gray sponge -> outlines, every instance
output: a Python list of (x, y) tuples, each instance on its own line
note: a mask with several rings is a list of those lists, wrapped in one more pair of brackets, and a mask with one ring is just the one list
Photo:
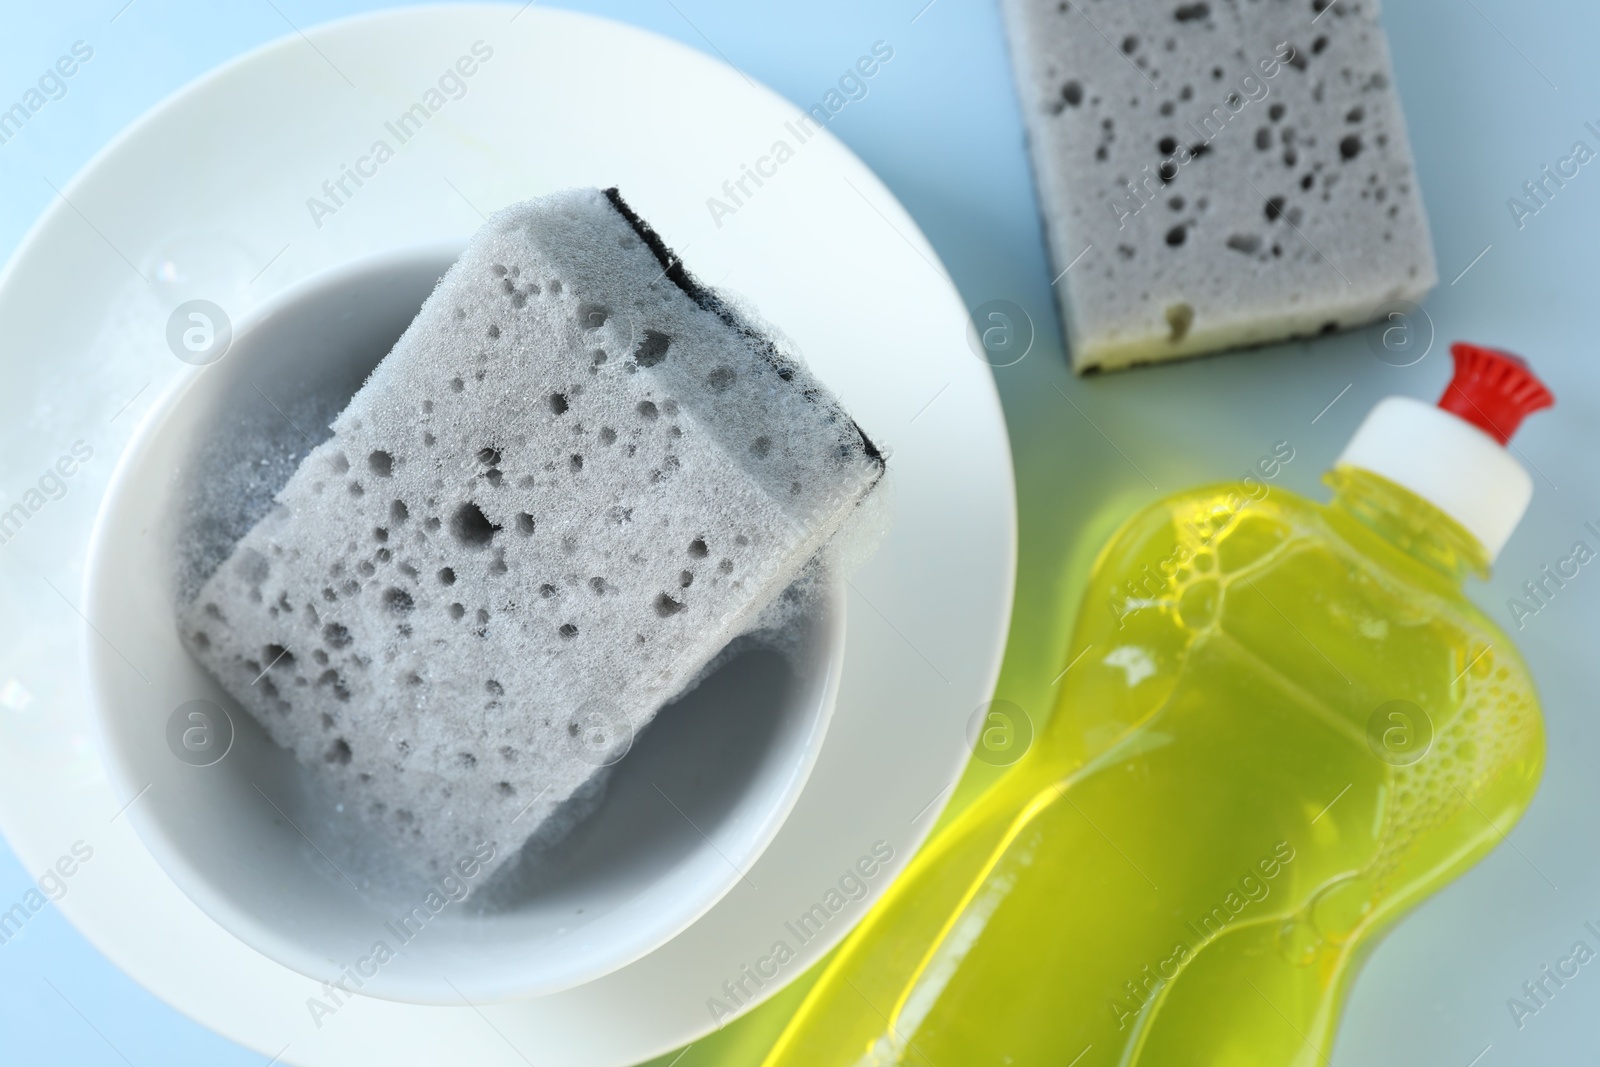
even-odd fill
[(188, 647), (278, 742), (324, 774), (368, 822), (426, 868), (442, 869), (487, 839), (500, 859), (593, 799), (609, 766), (662, 705), (686, 688), (731, 639), (751, 629), (882, 477), (884, 457), (817, 380), (694, 278), (612, 189), (564, 192), (501, 210), (481, 229), (395, 346), (278, 494), (276, 508), (247, 533), (181, 614)]
[(1375, 0), (1005, 0), (1005, 9), (1040, 198), (1075, 370), (1107, 369), (1355, 327), (1374, 319), (1388, 300), (1420, 300), (1437, 280), (1432, 250)]

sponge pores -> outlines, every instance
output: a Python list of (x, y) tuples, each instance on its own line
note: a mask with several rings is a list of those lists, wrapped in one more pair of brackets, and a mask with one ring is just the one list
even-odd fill
[(503, 860), (562, 809), (589, 796), (638, 730), (772, 603), (878, 482), (886, 464), (878, 449), (804, 366), (692, 277), (613, 189), (563, 192), (501, 210), (478, 233), (395, 346), (278, 494), (276, 508), (248, 533), (182, 612), (183, 633), (194, 654), (278, 742), (329, 780), (378, 833), (431, 869), (443, 869), (487, 840)]
[(1004, 7), (1058, 295), (1075, 369), (1083, 373), (1356, 327), (1384, 314), (1394, 302), (1420, 301), (1438, 278), (1376, 0), (1005, 0)]

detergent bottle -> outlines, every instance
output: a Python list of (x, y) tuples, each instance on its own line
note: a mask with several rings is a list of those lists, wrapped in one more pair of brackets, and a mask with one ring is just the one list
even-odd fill
[(1312, 1067), (1330, 1056), (1344, 994), (1380, 933), (1409, 909), (1469, 868), (1502, 840), (1533, 798), (1543, 765), (1543, 726), (1532, 679), (1512, 643), (1464, 594), (1464, 579), (1483, 576), (1530, 503), (1533, 482), (1504, 446), (1525, 415), (1553, 404), (1550, 394), (1515, 355), (1458, 343), (1454, 378), (1437, 406), (1393, 396), (1375, 406), (1327, 476), (1332, 502), (1315, 503), (1257, 480), (1178, 493), (1137, 513), (1098, 555), (1076, 623), (1056, 712), (1036, 743), (1002, 780), (927, 845), (843, 946), (769, 1056), (766, 1067), (1113, 1067)]

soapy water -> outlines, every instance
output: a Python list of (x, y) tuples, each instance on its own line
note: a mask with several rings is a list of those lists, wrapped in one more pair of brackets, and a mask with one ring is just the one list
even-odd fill
[[(529, 903), (569, 897), (621, 903), (612, 887), (638, 886), (641, 878), (667, 873), (680, 858), (704, 846), (729, 820), (741, 817), (740, 801), (784, 742), (793, 715), (776, 713), (792, 704), (803, 683), (796, 666), (813, 663), (821, 602), (813, 601), (779, 630), (745, 635), (722, 653), (696, 680), (631, 737), (624, 759), (602, 766), (513, 850), (515, 856), (473, 883), (471, 899), (456, 915), (512, 914)], [(370, 830), (362, 796), (283, 754), (283, 772), (254, 783), (305, 836), (299, 847), (306, 865), (334, 890), (354, 886), (374, 907), (393, 909), (422, 895), (442, 875)], [(235, 711), (234, 718), (256, 744), (271, 745), (248, 714)], [(600, 916), (604, 909), (593, 904), (572, 925)]]
[[(248, 531), (274, 508), (274, 498), (309, 452), (331, 436), (330, 425), (409, 321), (399, 319), (363, 343), (330, 342), (324, 351), (291, 353), (269, 362), (248, 343), (235, 342), (228, 361), (247, 360), (228, 391), (196, 432), (190, 458), (178, 472), (179, 504), (171, 521), (171, 584), (175, 606), (190, 601)], [(670, 722), (631, 739), (634, 763), (648, 764), (652, 734), (661, 734), (654, 747), (665, 750), (683, 746), (682, 733), (694, 734), (696, 721), (718, 713), (696, 708), (708, 702), (695, 692), (727, 674), (751, 689), (747, 719), (766, 721), (766, 733), (743, 731), (744, 748), (726, 754), (748, 766), (729, 770), (730, 780), (744, 780), (776, 742), (779, 715), (800, 671), (814, 671), (821, 620), (831, 609), (834, 583), (866, 558), (887, 525), (890, 495), (883, 489), (869, 496), (841, 533), (758, 618), (750, 631), (725, 648), (660, 714)], [(316, 839), (306, 847), (308, 863), (338, 882), (349, 880), (385, 899), (401, 900), (438, 874), (418, 869), (408, 856), (375, 844), (363, 827), (358, 798), (337, 795), (313, 770), (297, 765), (291, 781), (274, 800)], [(615, 766), (569, 800), (502, 873), (480, 889), (486, 907), (502, 910), (571, 874), (582, 863), (556, 855), (557, 846), (606, 806)], [(684, 852), (697, 845), (663, 829), (657, 836)], [(697, 814), (707, 830), (726, 813), (708, 809)], [(581, 833), (567, 851), (582, 851)], [(730, 811), (738, 798), (722, 796)], [(675, 717), (687, 720), (682, 729), (670, 721)], [(601, 819), (598, 836), (609, 833)], [(711, 702), (729, 701), (725, 692)]]
[[(312, 448), (330, 435), (328, 424), (363, 378), (350, 373), (285, 396), (269, 398), (252, 383), (245, 398), (257, 400), (222, 409), (187, 473), (175, 544), (174, 583), (177, 598), (192, 597), (216, 568), (228, 559), (237, 540), (274, 507), (274, 496)], [(831, 597), (829, 560), (819, 557), (763, 611), (751, 630), (728, 645), (658, 715), (667, 725), (650, 724), (622, 744), (621, 751), (636, 756), (652, 733), (677, 734), (672, 718), (713, 714), (696, 708), (695, 691), (729, 669), (754, 688), (751, 711), (782, 706), (800, 670), (815, 662), (817, 633)], [(298, 767), (289, 794), (273, 797), (300, 826), (320, 827), (307, 859), (316, 867), (319, 854), (337, 869), (336, 880), (347, 879), (392, 903), (413, 896), (439, 873), (418, 868), (408, 855), (377, 846), (364, 827), (361, 800), (329, 787), (313, 769)], [(559, 857), (542, 871), (541, 859), (606, 805), (612, 772), (629, 761), (610, 757), (598, 774), (561, 807), (521, 848), (521, 856), (477, 889), (482, 909), (503, 910), (561, 878), (576, 861)], [(880, 505), (862, 509), (857, 532), (843, 537), (832, 549), (840, 560), (863, 555), (862, 541), (880, 531)], [(738, 758), (755, 763), (774, 737), (753, 737)], [(664, 837), (681, 849), (695, 844), (663, 829)], [(712, 833), (717, 816), (701, 814), (702, 829)], [(758, 678), (741, 659), (761, 665)], [(662, 738), (657, 747), (675, 745), (671, 736)], [(635, 763), (659, 762), (647, 756)]]
[(191, 601), (209, 576), (229, 557), (235, 544), (274, 507), (274, 498), (309, 452), (331, 436), (330, 422), (361, 380), (315, 383), (325, 388), (298, 390), (275, 399), (253, 382), (239, 403), (228, 405), (206, 435), (206, 443), (196, 451), (184, 483), (186, 501), (176, 541), (176, 592), (181, 603)]

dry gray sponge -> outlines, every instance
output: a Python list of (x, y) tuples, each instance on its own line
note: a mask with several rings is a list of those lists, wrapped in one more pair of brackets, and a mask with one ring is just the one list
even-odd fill
[(1386, 301), (1420, 301), (1438, 278), (1376, 0), (1005, 0), (1006, 17), (1048, 240), (1075, 370), (1086, 372), (1301, 337), (1362, 325), (1381, 315)]
[(428, 869), (443, 869), (487, 839), (501, 862), (533, 835), (548, 841), (600, 790), (601, 775), (663, 704), (688, 687), (730, 641), (773, 617), (768, 610), (879, 483), (886, 464), (878, 449), (806, 368), (711, 291), (701, 286), (614, 190), (567, 190), (505, 209), (487, 221), (423, 306), (418, 316), (278, 494), (276, 507), (247, 533), (180, 616), (192, 652), (279, 743), (328, 776), (370, 824)]

